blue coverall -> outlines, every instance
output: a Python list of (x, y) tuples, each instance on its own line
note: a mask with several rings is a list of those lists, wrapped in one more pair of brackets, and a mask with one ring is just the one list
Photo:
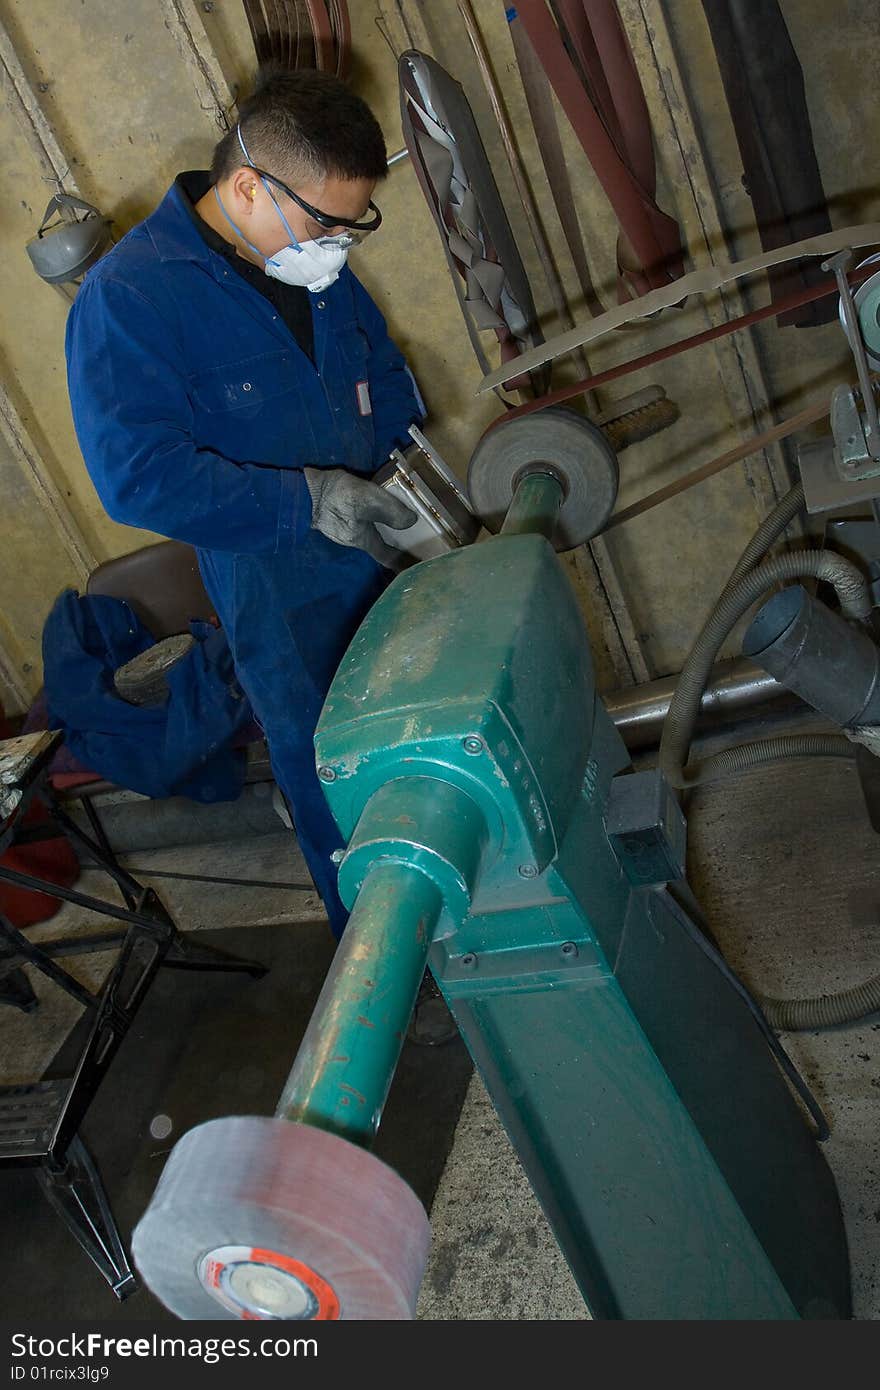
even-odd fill
[(342, 467), (367, 476), (380, 466), (420, 413), (413, 382), (374, 302), (347, 266), (329, 288), (311, 296), (315, 363), (309, 360), (269, 301), (203, 240), (175, 184), (152, 215), (126, 235), (87, 275), (69, 315), (66, 340), (70, 399), (78, 440), (92, 481), (110, 517), (196, 546), (202, 577), (229, 640), (239, 680), (265, 732), (276, 779), (291, 807), (299, 841), (337, 937), (346, 923), (330, 855), (341, 843), (316, 774), (312, 736), (330, 681), (363, 616), (390, 580), (390, 574), (363, 551), (338, 545), (310, 527), (313, 511), (302, 467)]

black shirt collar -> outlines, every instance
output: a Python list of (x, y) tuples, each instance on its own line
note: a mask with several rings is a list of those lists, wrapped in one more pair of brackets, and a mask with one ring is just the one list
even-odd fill
[(176, 177), (175, 184), (181, 195), (181, 201), (203, 240), (215, 251), (227, 257), (234, 257), (238, 261), (242, 261), (234, 245), (227, 240), (204, 220), (196, 210), (196, 203), (209, 192), (212, 186), (210, 176), (207, 171), (196, 170), (183, 172)]
[(313, 360), (313, 326), (308, 292), (305, 287), (291, 285), (266, 275), (262, 268), (238, 254), (236, 247), (213, 228), (197, 213), (195, 205), (212, 187), (208, 171), (190, 171), (178, 174), (174, 186), (185, 211), (203, 242), (210, 248), (224, 257), (239, 275), (270, 302), (276, 309), (304, 353)]

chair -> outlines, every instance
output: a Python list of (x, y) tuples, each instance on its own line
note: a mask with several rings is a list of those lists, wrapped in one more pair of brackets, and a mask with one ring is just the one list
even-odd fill
[[(158, 542), (105, 562), (92, 571), (86, 583), (86, 594), (116, 598), (127, 602), (157, 641), (187, 631), (192, 619), (219, 625), (219, 620), (202, 582), (195, 550), (189, 545), (174, 540)], [(51, 768), (51, 781), (55, 791), (67, 798), (83, 799), (84, 808), (94, 796), (113, 789), (111, 784), (78, 763), (63, 747)], [(247, 783), (273, 780), (261, 731), (255, 726), (240, 739), (247, 749)], [(27, 730), (45, 727), (45, 712), (35, 706), (25, 725)]]
[(86, 588), (87, 595), (102, 595), (126, 601), (157, 641), (187, 631), (192, 619), (218, 623), (217, 616), (203, 585), (194, 548), (178, 541), (163, 541), (110, 560), (98, 566), (89, 576)]

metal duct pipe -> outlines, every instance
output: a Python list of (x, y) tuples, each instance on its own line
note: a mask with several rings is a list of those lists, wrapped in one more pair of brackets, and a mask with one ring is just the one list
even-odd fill
[[(659, 742), (662, 729), (678, 679), (677, 674), (640, 685), (619, 689), (602, 696), (603, 702), (629, 749), (648, 747)], [(733, 716), (777, 698), (786, 693), (786, 688), (772, 676), (751, 661), (740, 658), (717, 665), (702, 697), (700, 709), (701, 716)]]
[(880, 650), (862, 629), (850, 623), (798, 585), (790, 585), (771, 597), (757, 612), (743, 638), (743, 654), (756, 660), (758, 664), (820, 713), (842, 727), (880, 723)]

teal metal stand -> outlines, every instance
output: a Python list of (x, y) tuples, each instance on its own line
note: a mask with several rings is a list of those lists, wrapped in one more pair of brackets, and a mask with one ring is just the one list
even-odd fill
[(340, 866), (340, 891), (353, 914), (277, 1113), (367, 1144), (377, 1125), (425, 961), (429, 961), (592, 1313), (601, 1318), (778, 1319), (849, 1316), (848, 1262), (839, 1207), (831, 1175), (749, 1009), (706, 953), (663, 882), (631, 881), (621, 846), (605, 829), (612, 783), (630, 772), (626, 750), (596, 693), (587, 634), (574, 596), (548, 539), (561, 501), (561, 485), (538, 467), (520, 484), (502, 535), (404, 572), (362, 625), (332, 685), (315, 739), (320, 776), (347, 848)]

